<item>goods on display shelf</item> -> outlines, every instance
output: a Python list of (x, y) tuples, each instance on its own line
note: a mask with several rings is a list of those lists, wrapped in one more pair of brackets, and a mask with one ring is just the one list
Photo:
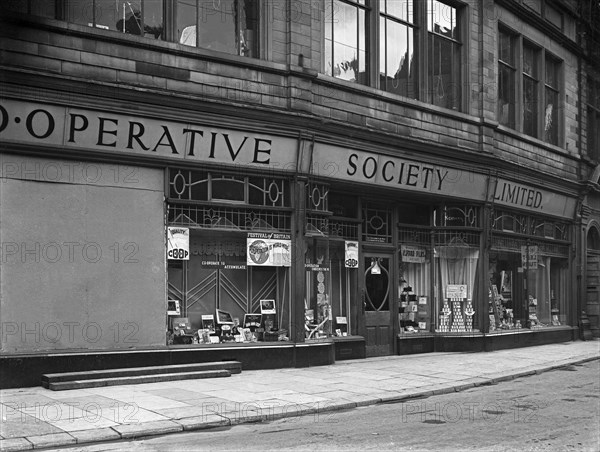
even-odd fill
[(458, 299), (449, 299), (452, 303), (452, 321), (450, 329), (451, 332), (466, 332), (465, 326), (465, 322), (463, 317), (463, 313), (462, 304), (464, 300)]

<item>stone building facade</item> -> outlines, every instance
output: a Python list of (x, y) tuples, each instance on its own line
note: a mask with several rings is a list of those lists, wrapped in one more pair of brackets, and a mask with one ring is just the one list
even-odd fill
[(328, 364), (339, 359), (433, 351), (488, 350), (578, 339), (582, 310), (597, 336), (600, 299), (599, 88), (590, 17), (583, 2), (542, 0), (323, 0), (138, 0), (134, 2), (49, 0), (2, 4), (0, 136), (2, 166), (0, 192), (2, 355), (9, 369), (2, 386), (35, 385), (43, 372), (143, 364), (240, 359), (246, 368)]

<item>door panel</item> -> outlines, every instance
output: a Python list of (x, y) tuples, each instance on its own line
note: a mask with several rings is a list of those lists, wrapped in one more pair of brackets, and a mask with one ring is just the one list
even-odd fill
[(391, 318), (390, 314), (391, 298), (391, 277), (390, 270), (392, 260), (390, 256), (364, 254), (364, 290), (366, 342), (366, 356), (379, 356), (388, 355), (392, 352), (391, 335)]

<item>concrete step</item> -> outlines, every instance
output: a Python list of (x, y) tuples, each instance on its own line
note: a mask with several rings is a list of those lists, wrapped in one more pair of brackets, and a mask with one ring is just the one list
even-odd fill
[(208, 371), (178, 372), (174, 373), (165, 373), (149, 375), (125, 376), (108, 378), (73, 380), (47, 383), (47, 388), (54, 391), (89, 388), (131, 384), (150, 383), (167, 381), (227, 377), (231, 376), (231, 372), (227, 370), (210, 370)]
[(91, 380), (107, 378), (111, 378), (165, 374), (171, 374), (185, 372), (192, 372), (218, 370), (227, 370), (232, 374), (241, 373), (241, 363), (237, 361), (223, 361), (219, 362), (198, 363), (174, 365), (139, 367), (83, 371), (77, 372), (68, 372), (42, 375), (42, 386), (48, 388), (49, 383), (56, 383), (77, 380)]

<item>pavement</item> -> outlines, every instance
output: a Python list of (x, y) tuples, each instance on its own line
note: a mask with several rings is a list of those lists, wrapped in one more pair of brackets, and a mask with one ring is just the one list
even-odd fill
[(447, 393), (535, 374), (570, 365), (600, 359), (600, 340), (589, 340), (478, 353), (433, 353), (342, 361), (326, 366), (247, 371), (224, 378), (176, 381), (59, 391), (53, 391), (40, 387), (0, 390), (0, 406), (2, 417), (0, 428), (0, 452), (57, 447), (158, 435), (306, 415), (313, 415), (375, 404), (400, 402), (415, 398)]

